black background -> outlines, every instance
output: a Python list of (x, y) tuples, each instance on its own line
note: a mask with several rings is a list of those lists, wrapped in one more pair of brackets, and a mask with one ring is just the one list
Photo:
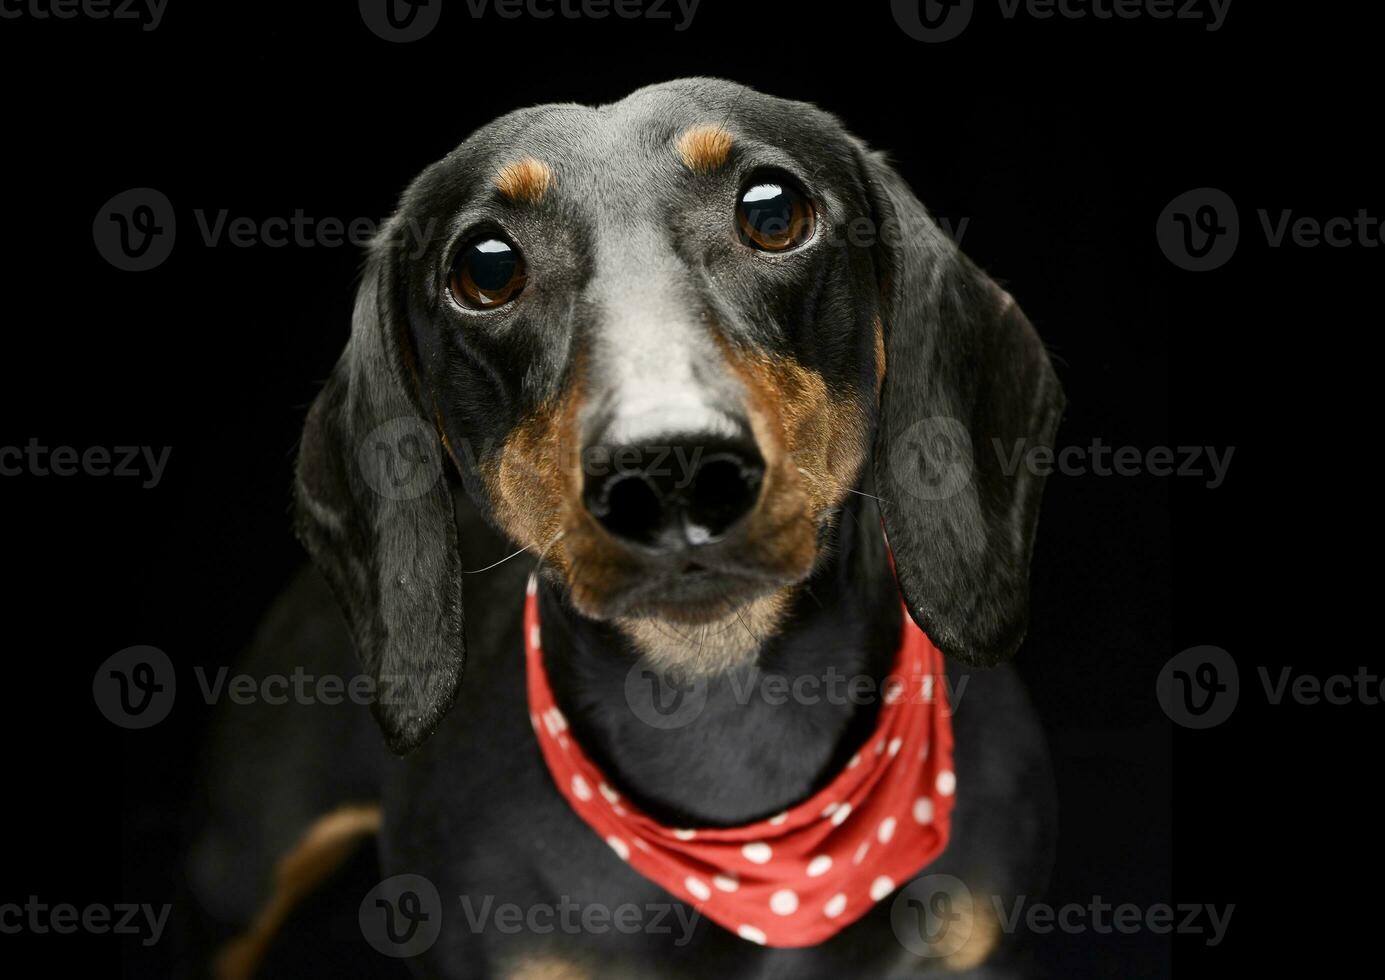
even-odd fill
[[(473, 18), (456, 2), (424, 41), (394, 46), (369, 33), (350, 2), (316, 12), (172, 0), (157, 31), (124, 21), (0, 19), (7, 233), (0, 445), (172, 446), (168, 470), (157, 489), (119, 478), (1, 477), (9, 614), (5, 855), (0, 901), (178, 902), (181, 818), (207, 716), (192, 669), (229, 664), (303, 555), (287, 529), (289, 470), (304, 410), (344, 343), (360, 254), (356, 248), (205, 244), (194, 214), (382, 220), (408, 179), (491, 117), (539, 101), (611, 102), (643, 84), (690, 74), (716, 74), (829, 108), (872, 145), (890, 150), (924, 202), (955, 226), (967, 220), (962, 247), (1016, 295), (1054, 353), (1070, 404), (1059, 445), (1235, 446), (1226, 484), (1208, 490), (1205, 478), (1057, 476), (1049, 481), (1035, 562), (1032, 635), (1018, 661), (1052, 738), (1062, 807), (1062, 840), (1050, 901), (1236, 903), (1226, 943), (1210, 950), (1199, 936), (1047, 936), (1040, 948), (1051, 976), (1164, 976), (1225, 969), (1255, 949), (1272, 948), (1282, 969), (1331, 961), (1365, 914), (1335, 880), (1367, 877), (1346, 825), (1374, 747), (1346, 736), (1344, 723), (1369, 724), (1370, 707), (1267, 707), (1253, 669), (1288, 664), (1321, 676), (1376, 662), (1374, 650), (1337, 633), (1359, 613), (1355, 567), (1306, 553), (1358, 514), (1353, 488), (1374, 481), (1369, 419), (1351, 401), (1373, 391), (1348, 373), (1370, 359), (1379, 314), (1351, 307), (1379, 269), (1379, 249), (1267, 248), (1255, 208), (1320, 217), (1385, 212), (1378, 181), (1379, 81), (1369, 27), (1323, 9), (1281, 12), (1238, 0), (1217, 33), (1200, 22), (1004, 18), (986, 1), (960, 39), (927, 46), (901, 32), (884, 2), (835, 5), (704, 0), (685, 32), (664, 21)], [(1208, 733), (1175, 729), (1153, 698), (1156, 673), (1172, 653), (1205, 642), (1229, 648), (1241, 664), (1242, 704), (1230, 722)], [(133, 643), (160, 646), (179, 665), (180, 697), (169, 719), (149, 732), (122, 732), (91, 703), (91, 673), (110, 654)], [(1200, 275), (1175, 268), (1156, 246), (1155, 220), (1174, 195), (1205, 185), (1225, 189), (1241, 207), (1241, 246), (1227, 267)], [(163, 191), (176, 208), (179, 234), (170, 259), (149, 273), (118, 272), (93, 247), (92, 220), (112, 194), (142, 185)], [(168, 973), (182, 954), (173, 935), (149, 950), (108, 936), (0, 936), (0, 945), (53, 963), (82, 956), (135, 977)], [(1366, 521), (1344, 538), (1360, 562), (1371, 529)], [(1351, 456), (1330, 441), (1359, 435)]]

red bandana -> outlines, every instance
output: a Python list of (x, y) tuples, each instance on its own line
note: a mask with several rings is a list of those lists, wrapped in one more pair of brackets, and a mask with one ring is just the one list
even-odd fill
[(569, 734), (567, 723), (554, 701), (543, 664), (535, 583), (531, 578), (525, 610), (529, 707), (540, 747), (554, 782), (578, 815), (632, 868), (745, 940), (776, 947), (802, 947), (822, 943), (854, 921), (933, 861), (946, 847), (956, 782), (952, 767), (953, 734), (943, 678), (943, 656), (905, 612), (900, 646), (893, 672), (882, 687), (884, 700), (873, 735), (830, 784), (812, 797), (767, 820), (732, 828), (680, 829), (665, 827), (622, 799)]

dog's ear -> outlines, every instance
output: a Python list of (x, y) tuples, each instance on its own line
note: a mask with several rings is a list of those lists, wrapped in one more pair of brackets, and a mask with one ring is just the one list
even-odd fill
[(1030, 560), (1044, 478), (1025, 467), (1025, 454), (1038, 447), (1051, 447), (1065, 399), (1040, 337), (1009, 295), (977, 269), (942, 232), (903, 180), (878, 154), (863, 157), (879, 238), (877, 253), (883, 295), (886, 366), (875, 447), (875, 477), (901, 591), (912, 616), (945, 653), (973, 665), (989, 665), (1013, 657), (1027, 629)]
[(356, 299), (350, 341), (308, 414), (296, 466), (294, 529), (328, 581), (344, 611), (363, 667), (376, 683), (372, 710), (392, 751), (406, 753), (429, 736), (453, 702), (464, 666), (464, 633), (460, 560), (450, 487), (444, 471), (441, 438), (420, 404), (400, 304), (394, 248), (383, 235), (371, 252)]

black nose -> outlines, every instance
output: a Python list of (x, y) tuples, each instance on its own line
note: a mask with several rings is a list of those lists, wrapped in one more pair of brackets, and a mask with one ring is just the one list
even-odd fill
[(755, 507), (763, 480), (764, 460), (749, 438), (683, 437), (657, 445), (623, 446), (596, 445), (584, 452), (584, 503), (595, 519), (615, 537), (661, 551), (679, 550), (718, 541)]

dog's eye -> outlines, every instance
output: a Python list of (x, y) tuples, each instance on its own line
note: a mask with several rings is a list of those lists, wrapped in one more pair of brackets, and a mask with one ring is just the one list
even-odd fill
[(783, 251), (803, 244), (812, 237), (815, 223), (815, 212), (807, 197), (785, 180), (774, 178), (754, 179), (741, 193), (737, 206), (737, 222), (742, 237), (746, 244), (761, 250), (774, 252)]
[(526, 265), (517, 247), (499, 237), (481, 236), (466, 244), (459, 252), (453, 264), (450, 276), (450, 289), (455, 300), (465, 306), (478, 309), (492, 308), (508, 302), (519, 294), (526, 282)]

